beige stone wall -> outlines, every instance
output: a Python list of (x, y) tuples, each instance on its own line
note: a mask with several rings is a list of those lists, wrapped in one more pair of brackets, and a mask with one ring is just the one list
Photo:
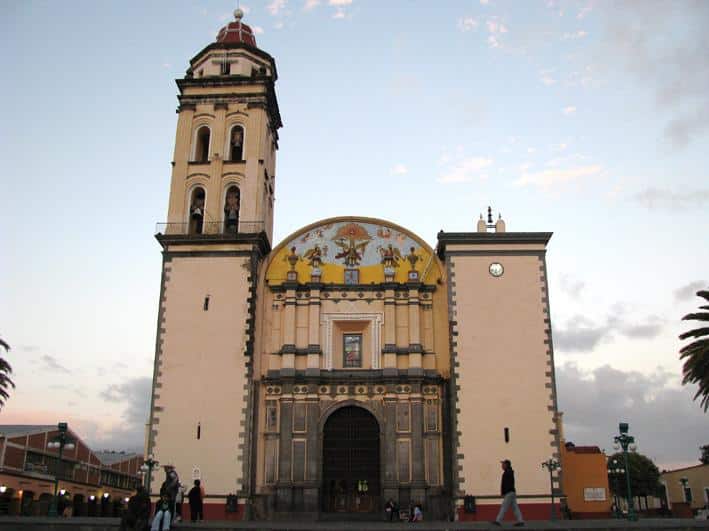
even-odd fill
[[(525, 495), (539, 495), (549, 493), (549, 478), (539, 464), (558, 452), (553, 431), (555, 427), (551, 353), (548, 341), (548, 311), (542, 246), (536, 245), (538, 254), (503, 254), (497, 245), (497, 255), (484, 253), (451, 256), (451, 280), (456, 338), (455, 359), (458, 364), (456, 371), (459, 443), (460, 490), (474, 495), (499, 495), (501, 471), (499, 460), (510, 459), (516, 473), (517, 493)], [(505, 273), (497, 278), (490, 275), (488, 269), (491, 262), (501, 262)], [(509, 442), (505, 442), (504, 428), (509, 428)], [(448, 246), (448, 251), (458, 251), (458, 247)], [(474, 245), (465, 250), (475, 252)]]
[(679, 480), (686, 477), (688, 486), (692, 492), (692, 499), (691, 508), (696, 509), (702, 508), (705, 504), (709, 503), (709, 465), (698, 465), (698, 466), (661, 473), (660, 482), (666, 486), (668, 498), (671, 504), (678, 503), (685, 503), (685, 498), (682, 485)]
[[(239, 447), (244, 429), (240, 424), (244, 419), (243, 411), (246, 405), (247, 359), (244, 354), (246, 322), (248, 314), (249, 282), (248, 257), (234, 256), (176, 257), (165, 263), (160, 341), (156, 363), (156, 385), (154, 391), (153, 453), (161, 465), (174, 464), (184, 484), (190, 484), (194, 469), (198, 467), (208, 495), (221, 495), (238, 491), (242, 477), (242, 451)], [(161, 470), (153, 479), (152, 492), (156, 491), (165, 477)], [(209, 295), (209, 310), (204, 312), (204, 298)], [(199, 440), (197, 436), (198, 423), (201, 427)]]
[[(185, 106), (179, 111), (178, 118), (168, 214), (168, 223), (188, 223), (190, 195), (195, 186), (203, 187), (206, 195), (205, 208), (205, 223), (219, 223), (224, 221), (224, 208), (227, 189), (233, 185), (238, 186), (241, 194), (240, 221), (263, 221), (270, 241), (272, 236), (273, 214), (273, 202), (275, 195), (275, 159), (276, 143), (267, 112), (263, 107), (249, 105), (247, 101), (239, 101), (239, 94), (245, 91), (261, 95), (255, 98), (266, 100), (266, 88), (262, 85), (229, 87), (228, 92), (234, 94), (232, 101), (222, 104), (198, 103), (193, 107)], [(245, 129), (243, 162), (228, 161), (228, 135), (233, 125), (240, 125)], [(201, 126), (210, 127), (210, 142), (208, 163), (194, 163), (196, 133)], [(218, 94), (224, 91), (224, 87), (190, 88), (185, 91), (186, 97), (204, 94)]]

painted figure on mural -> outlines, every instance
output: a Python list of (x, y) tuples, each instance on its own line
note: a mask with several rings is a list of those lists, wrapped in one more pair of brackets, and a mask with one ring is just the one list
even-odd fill
[(311, 268), (319, 268), (322, 262), (322, 251), (318, 244), (313, 247), (305, 252), (304, 256)]
[(381, 256), (381, 262), (385, 268), (393, 268), (398, 267), (398, 263), (402, 258), (401, 253), (398, 248), (394, 248), (392, 244), (388, 244), (388, 247), (379, 247), (379, 252)]
[(412, 246), (410, 249), (410, 253), (406, 256), (406, 258), (409, 262), (411, 266), (411, 270), (414, 270), (417, 262), (421, 259), (418, 255), (415, 254), (415, 247)]
[(363, 257), (366, 247), (371, 240), (370, 236), (366, 229), (361, 225), (356, 223), (349, 223), (339, 228), (333, 241), (341, 250), (335, 257), (335, 259), (343, 259), (346, 267), (351, 268), (358, 266)]

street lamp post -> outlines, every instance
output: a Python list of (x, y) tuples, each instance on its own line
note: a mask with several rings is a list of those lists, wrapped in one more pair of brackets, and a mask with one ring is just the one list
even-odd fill
[(608, 474), (612, 476), (614, 487), (614, 506), (615, 508), (613, 516), (617, 518), (621, 514), (619, 505), (618, 496), (619, 485), (618, 484), (618, 477), (623, 474), (625, 474), (625, 469), (621, 467), (621, 463), (614, 457), (608, 464)]
[(159, 465), (159, 461), (155, 460), (153, 454), (149, 454), (147, 458), (144, 462), (140, 469), (140, 470), (144, 472), (146, 476), (146, 488), (149, 496), (150, 496), (151, 482), (151, 476), (153, 468)]
[(561, 470), (561, 466), (560, 463), (552, 458), (549, 458), (548, 460), (541, 463), (542, 469), (547, 468), (549, 472), (550, 481), (551, 497), (551, 520), (555, 519), (554, 495), (553, 474), (554, 470)]
[(621, 422), (619, 425), (619, 435), (614, 437), (615, 446), (622, 448), (624, 459), (627, 492), (628, 508), (628, 520), (637, 520), (637, 516), (634, 510), (634, 506), (631, 489), (629, 468), (628, 455), (629, 446), (632, 452), (634, 449), (635, 437), (628, 435), (629, 426), (628, 423)]
[(58, 516), (58, 490), (59, 474), (62, 463), (62, 457), (64, 449), (71, 450), (75, 448), (74, 440), (68, 435), (68, 426), (66, 422), (58, 423), (58, 435), (46, 444), (49, 449), (58, 449), (58, 461), (55, 469), (54, 490), (54, 494), (48, 512), (48, 516)]

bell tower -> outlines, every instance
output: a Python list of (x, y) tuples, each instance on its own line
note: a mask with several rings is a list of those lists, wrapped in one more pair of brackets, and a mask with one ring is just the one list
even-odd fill
[[(242, 22), (243, 12), (237, 8), (234, 20), (219, 31), (215, 41), (205, 47), (192, 59), (184, 77), (177, 80), (179, 106), (167, 223), (158, 223), (156, 238), (162, 247), (163, 260), (150, 416), (145, 451), (162, 465), (174, 465), (184, 485), (200, 478), (206, 491), (205, 517), (219, 518), (210, 511), (223, 512), (227, 494), (236, 494), (242, 500), (248, 494), (252, 443), (250, 438), (251, 382), (254, 328), (259, 265), (271, 249), (275, 184), (275, 160), (281, 121), (275, 90), (277, 75), (274, 58), (257, 47), (252, 29)], [(151, 492), (157, 493), (164, 477), (156, 471), (151, 479)]]

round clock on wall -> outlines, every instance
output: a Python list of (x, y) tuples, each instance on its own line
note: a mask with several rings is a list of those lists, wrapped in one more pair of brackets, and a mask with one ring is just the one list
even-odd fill
[(489, 269), (490, 274), (494, 277), (499, 277), (503, 275), (504, 271), (503, 265), (498, 262), (494, 262), (490, 264)]

